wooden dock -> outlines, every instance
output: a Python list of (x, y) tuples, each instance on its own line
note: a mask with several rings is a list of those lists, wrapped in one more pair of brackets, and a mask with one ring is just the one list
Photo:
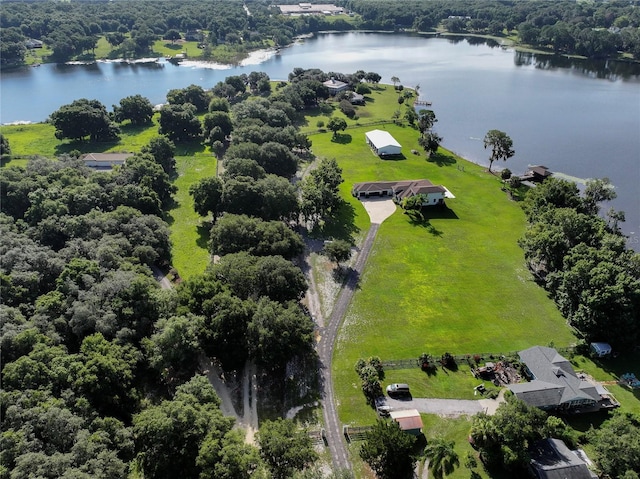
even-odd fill
[(417, 100), (414, 102), (414, 106), (431, 106), (432, 104), (432, 102), (425, 100)]

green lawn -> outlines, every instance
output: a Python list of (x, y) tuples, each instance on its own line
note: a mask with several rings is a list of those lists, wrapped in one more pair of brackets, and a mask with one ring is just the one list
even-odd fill
[[(351, 119), (347, 117), (339, 110), (337, 102), (332, 102), (328, 105), (324, 104), (305, 113), (305, 123), (301, 125), (301, 131), (307, 134), (312, 134), (312, 141), (315, 140), (318, 129), (317, 123), (322, 120), (326, 126), (332, 116), (340, 117), (346, 120), (349, 128), (344, 132), (342, 132), (342, 136), (349, 134), (350, 128), (383, 121), (392, 123), (394, 111), (399, 110), (402, 118), (407, 107), (404, 105), (399, 105), (397, 101), (398, 95), (393, 90), (394, 87), (389, 85), (369, 85), (373, 91), (369, 94), (365, 95), (366, 104), (362, 106), (355, 106), (356, 113), (355, 117)], [(412, 103), (409, 99), (408, 104)]]
[[(344, 183), (341, 193), (353, 207), (359, 225), (366, 221), (366, 213), (357, 200), (350, 198), (349, 189), (354, 182), (372, 180), (429, 179), (435, 183), (445, 185), (457, 198), (447, 201), (448, 208), (429, 210), (427, 224), (413, 222), (399, 210), (382, 224), (370, 258), (338, 339), (333, 366), (335, 386), (340, 405), (339, 410), (343, 422), (360, 424), (373, 421), (372, 411), (365, 404), (353, 367), (358, 358), (376, 355), (384, 359), (415, 358), (424, 351), (438, 356), (446, 351), (458, 354), (481, 352), (506, 352), (554, 341), (557, 346), (569, 345), (574, 339), (561, 316), (544, 291), (534, 283), (524, 264), (523, 254), (517, 243), (525, 228), (524, 216), (518, 204), (508, 200), (497, 178), (485, 172), (483, 168), (441, 151), (434, 161), (427, 161), (424, 156), (410, 154), (411, 149), (418, 149), (417, 132), (409, 127), (388, 125), (377, 128), (387, 129), (403, 146), (404, 160), (381, 160), (372, 153), (364, 142), (364, 133), (371, 128), (348, 129), (332, 142), (330, 133), (313, 136), (314, 151), (321, 156), (335, 157), (343, 169)], [(452, 387), (451, 397), (467, 397), (469, 384), (465, 383), (464, 392)], [(426, 384), (411, 384), (415, 388), (427, 387), (428, 377), (419, 375)]]
[(192, 198), (188, 192), (189, 186), (195, 183), (203, 177), (216, 176), (216, 158), (208, 152), (201, 152), (188, 156), (176, 156), (178, 176), (174, 183), (179, 191), (175, 194), (176, 207), (170, 211), (169, 216), (173, 256), (172, 261), (173, 265), (183, 279), (187, 279), (195, 274), (203, 273), (209, 262), (208, 241), (208, 227), (204, 226), (201, 218), (194, 211)]

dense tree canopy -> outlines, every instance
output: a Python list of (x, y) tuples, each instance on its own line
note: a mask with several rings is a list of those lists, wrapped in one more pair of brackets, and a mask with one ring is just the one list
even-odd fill
[(160, 111), (160, 128), (159, 130), (160, 134), (165, 135), (174, 141), (186, 141), (199, 139), (202, 133), (202, 127), (200, 121), (195, 115), (197, 111), (196, 107), (188, 102), (183, 104), (169, 104), (162, 107)]
[(612, 477), (631, 477), (624, 475), (630, 472), (636, 472), (640, 470), (640, 417), (627, 413), (616, 413), (598, 429), (590, 432), (590, 440), (596, 453), (595, 459), (601, 472)]
[(279, 419), (275, 421), (266, 421), (262, 424), (258, 433), (258, 439), (261, 449), (261, 454), (268, 466), (275, 479), (285, 479), (291, 477), (294, 471), (301, 470), (312, 463), (318, 455), (313, 448), (309, 435), (303, 430), (299, 429), (293, 421), (284, 419)]
[(381, 479), (402, 479), (412, 477), (416, 459), (414, 448), (416, 437), (405, 433), (395, 421), (388, 422), (383, 420), (378, 420), (371, 430), (366, 434), (366, 438), (360, 449), (360, 456)]
[[(520, 242), (530, 269), (549, 292), (568, 321), (581, 332), (588, 341), (607, 341), (623, 349), (634, 346), (640, 334), (639, 320), (640, 316), (640, 278), (638, 254), (629, 249), (615, 222), (611, 223), (599, 216), (600, 202), (612, 198), (613, 193), (607, 180), (594, 180), (589, 182), (582, 198), (575, 184), (561, 179), (550, 178), (527, 194), (523, 206), (529, 221), (529, 226)], [(608, 215), (619, 218), (614, 212)]]
[(55, 134), (57, 139), (69, 138), (75, 140), (82, 140), (87, 138), (91, 141), (102, 141), (111, 140), (117, 138), (119, 133), (118, 127), (111, 121), (105, 107), (99, 101), (95, 100), (80, 99), (75, 101), (68, 105), (64, 105), (50, 115), (49, 121), (52, 123), (56, 130)]
[(304, 244), (301, 237), (280, 221), (265, 221), (243, 215), (227, 214), (220, 219), (211, 231), (211, 247), (214, 254), (222, 255), (244, 251), (257, 256), (274, 255), (280, 255), (290, 260), (304, 251)]
[(150, 123), (153, 115), (153, 106), (148, 99), (139, 94), (120, 99), (120, 106), (114, 105), (113, 107), (115, 120), (120, 123), (126, 120), (130, 120), (131, 124), (138, 125), (146, 124)]

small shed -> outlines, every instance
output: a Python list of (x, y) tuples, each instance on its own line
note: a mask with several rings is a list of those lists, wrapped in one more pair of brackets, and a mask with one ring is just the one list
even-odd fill
[(367, 143), (379, 157), (392, 156), (396, 156), (401, 154), (401, 146), (389, 132), (381, 130), (373, 130), (365, 133)]
[(401, 430), (413, 435), (420, 435), (422, 432), (423, 423), (419, 412), (415, 409), (408, 409), (410, 410), (391, 411), (390, 414), (391, 418), (399, 424)]
[(595, 342), (590, 344), (590, 349), (593, 355), (597, 357), (602, 357), (607, 356), (611, 354), (612, 350), (611, 346), (607, 343), (601, 342)]

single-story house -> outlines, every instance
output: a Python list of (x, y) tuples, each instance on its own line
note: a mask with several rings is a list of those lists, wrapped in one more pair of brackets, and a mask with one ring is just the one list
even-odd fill
[(526, 372), (531, 380), (526, 383), (511, 384), (507, 387), (520, 399), (530, 405), (546, 410), (553, 410), (566, 411), (584, 409), (596, 410), (600, 408), (601, 394), (596, 390), (596, 385), (576, 375), (570, 362), (558, 353), (554, 348), (537, 346), (518, 352), (521, 361), (526, 367)]
[(540, 441), (530, 448), (531, 461), (530, 466), (531, 471), (537, 479), (597, 479), (597, 475), (587, 468), (587, 464), (577, 453), (570, 450), (562, 440), (550, 438)]
[(348, 83), (343, 82), (332, 78), (322, 83), (328, 88), (331, 95), (335, 95), (343, 91), (347, 90), (349, 86)]
[(355, 183), (352, 188), (352, 195), (358, 198), (366, 198), (378, 196), (391, 196), (396, 203), (400, 203), (403, 199), (414, 196), (421, 196), (423, 199), (422, 206), (426, 206), (443, 205), (445, 198), (456, 198), (447, 188), (441, 185), (434, 185), (428, 180), (422, 179), (420, 180), (390, 181), (367, 182)]
[(401, 146), (389, 132), (381, 130), (373, 130), (365, 133), (366, 141), (368, 145), (372, 148), (377, 155), (381, 157), (390, 156), (396, 156), (401, 154)]
[(422, 432), (423, 423), (419, 412), (415, 409), (408, 410), (390, 411), (390, 417), (399, 424), (401, 430), (413, 435), (420, 435)]
[(344, 8), (331, 4), (314, 4), (305, 2), (292, 5), (277, 5), (283, 15), (332, 15), (341, 14), (345, 12)]
[(85, 166), (97, 170), (110, 170), (115, 166), (125, 165), (127, 157), (128, 158), (134, 155), (131, 153), (88, 153), (82, 158)]
[(592, 354), (598, 357), (603, 357), (611, 354), (612, 348), (608, 343), (600, 342), (595, 342), (590, 344), (590, 350)]

